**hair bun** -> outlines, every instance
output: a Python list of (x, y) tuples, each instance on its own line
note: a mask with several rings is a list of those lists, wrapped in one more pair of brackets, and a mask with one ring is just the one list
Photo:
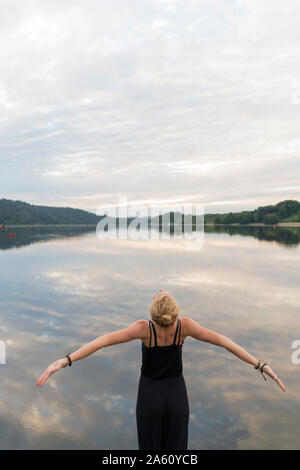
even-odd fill
[(162, 319), (162, 323), (164, 326), (168, 326), (173, 323), (173, 320), (171, 315), (169, 314), (163, 314), (161, 318)]
[(152, 319), (159, 325), (163, 327), (167, 327), (173, 324), (178, 316), (179, 312), (179, 308), (177, 303), (173, 297), (166, 294), (156, 300), (155, 298), (150, 308), (151, 314)]

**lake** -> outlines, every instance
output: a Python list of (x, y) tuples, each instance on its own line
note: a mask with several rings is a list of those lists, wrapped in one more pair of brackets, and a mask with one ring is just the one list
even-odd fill
[(99, 240), (94, 229), (59, 228), (10, 228), (17, 236), (9, 238), (7, 230), (0, 230), (0, 339), (6, 343), (6, 364), (1, 366), (0, 449), (138, 449), (135, 412), (138, 382), (141, 364), (141, 341), (134, 341), (106, 348), (54, 374), (41, 390), (35, 387), (36, 379), (50, 363), (99, 336), (128, 326), (133, 321), (150, 318), (149, 309), (154, 293), (163, 288), (171, 292), (178, 301), (183, 315), (189, 316), (204, 326), (227, 336), (258, 358), (265, 359), (288, 388), (285, 393), (268, 376), (266, 383), (256, 370), (224, 349), (187, 337), (183, 347), (183, 371), (189, 396), (190, 414), (188, 449), (300, 449), (300, 365), (292, 363), (292, 342), (300, 339), (299, 309), (300, 305), (300, 228), (246, 227), (205, 227), (203, 248), (198, 250), (187, 250), (185, 240)]

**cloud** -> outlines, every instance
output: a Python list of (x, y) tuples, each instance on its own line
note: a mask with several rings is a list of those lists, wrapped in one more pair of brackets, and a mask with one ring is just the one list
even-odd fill
[[(6, 3), (0, 22), (0, 40), (7, 46), (0, 51), (0, 60), (4, 65), (0, 78), (0, 153), (1, 173), (0, 182), (3, 196), (40, 204), (72, 205), (94, 211), (103, 200), (114, 205), (114, 194), (122, 194), (133, 200), (198, 198), (198, 202), (220, 211), (252, 209), (265, 202), (274, 203), (286, 198), (300, 199), (300, 192), (295, 180), (300, 168), (298, 131), (300, 66), (297, 60), (300, 50), (300, 35), (297, 21), (300, 11), (299, 2), (231, 0), (225, 3), (214, 1), (171, 0), (116, 2), (112, 4), (90, 0), (83, 2), (44, 2), (15, 0)], [(278, 191), (276, 187), (292, 189)]]

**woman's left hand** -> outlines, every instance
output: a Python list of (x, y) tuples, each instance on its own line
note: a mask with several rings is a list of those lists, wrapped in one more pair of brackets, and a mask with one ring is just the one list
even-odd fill
[(42, 387), (48, 379), (53, 373), (57, 371), (63, 367), (68, 363), (66, 358), (62, 359), (60, 359), (56, 361), (49, 365), (47, 369), (43, 372), (37, 381), (36, 386), (37, 387)]
[(263, 368), (263, 373), (264, 373), (270, 376), (280, 387), (283, 392), (287, 391), (284, 385), (280, 379), (278, 377), (273, 371), (269, 365), (265, 365)]

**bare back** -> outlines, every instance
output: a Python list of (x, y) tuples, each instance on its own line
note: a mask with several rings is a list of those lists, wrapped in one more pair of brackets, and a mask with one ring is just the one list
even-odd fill
[[(177, 321), (169, 328), (164, 328), (160, 326), (154, 321), (157, 337), (157, 346), (165, 346), (172, 345), (177, 326)], [(188, 335), (187, 334), (187, 324), (186, 326), (187, 318), (185, 317), (179, 317), (181, 321), (181, 332), (179, 340), (179, 344), (182, 344), (185, 339)], [(142, 339), (143, 344), (149, 348), (150, 336), (149, 321), (145, 320), (144, 335), (145, 335)], [(154, 345), (153, 337), (153, 333), (150, 347)]]

